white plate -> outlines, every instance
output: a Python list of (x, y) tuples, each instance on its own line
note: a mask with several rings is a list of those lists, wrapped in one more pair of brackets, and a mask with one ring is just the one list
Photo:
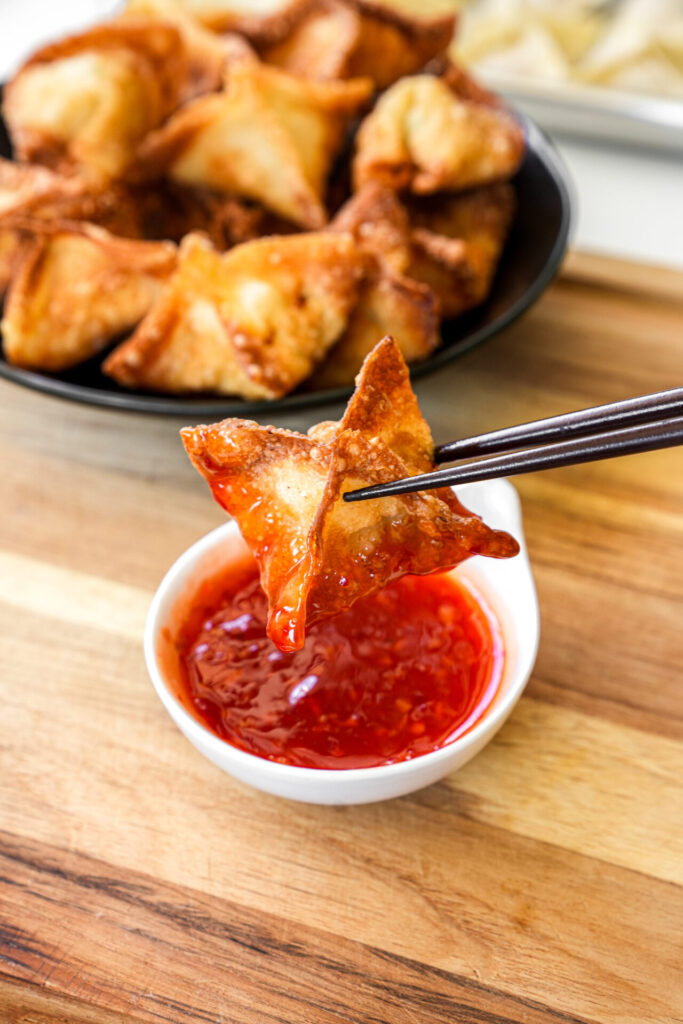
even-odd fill
[(546, 130), (560, 133), (683, 152), (683, 103), (676, 100), (600, 87), (564, 82), (553, 83), (534, 81), (529, 78), (496, 73), (481, 76), (486, 85), (504, 95)]

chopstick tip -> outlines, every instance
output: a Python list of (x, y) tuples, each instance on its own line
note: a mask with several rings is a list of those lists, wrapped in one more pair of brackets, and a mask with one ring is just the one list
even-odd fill
[(363, 499), (365, 495), (365, 488), (353, 491), (349, 491), (342, 494), (343, 501), (348, 502), (353, 502), (358, 501)]

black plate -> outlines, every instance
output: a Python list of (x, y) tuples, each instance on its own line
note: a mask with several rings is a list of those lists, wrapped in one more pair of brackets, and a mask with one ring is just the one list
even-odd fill
[[(518, 209), (490, 294), (486, 302), (475, 310), (442, 325), (442, 345), (429, 359), (412, 369), (413, 378), (429, 374), (474, 346), (492, 337), (518, 317), (539, 297), (555, 276), (567, 247), (570, 224), (570, 194), (566, 170), (548, 137), (528, 119), (522, 118), (527, 135), (528, 149), (522, 166), (514, 180), (517, 195)], [(99, 356), (71, 370), (58, 374), (38, 373), (11, 366), (0, 355), (0, 375), (19, 384), (66, 399), (130, 411), (196, 417), (255, 416), (275, 411), (318, 406), (346, 399), (351, 393), (351, 387), (311, 392), (299, 391), (277, 401), (247, 401), (235, 398), (177, 397), (161, 396), (139, 391), (125, 391), (101, 373)], [(0, 156), (10, 156), (10, 149), (4, 127), (0, 122)]]

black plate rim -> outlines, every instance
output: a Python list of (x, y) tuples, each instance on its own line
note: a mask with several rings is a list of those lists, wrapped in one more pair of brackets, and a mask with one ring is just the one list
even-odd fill
[[(105, 391), (13, 366), (0, 358), (0, 376), (14, 383), (51, 396), (97, 407), (154, 415), (185, 417), (192, 416), (222, 417), (233, 415), (251, 416), (271, 412), (275, 414), (336, 404), (348, 399), (354, 389), (349, 386), (319, 391), (297, 393), (274, 400), (249, 401), (226, 397), (213, 399), (146, 395), (124, 392)], [(555, 278), (568, 246), (573, 217), (570, 181), (567, 170), (552, 140), (535, 122), (525, 115), (515, 112), (524, 126), (528, 144), (549, 173), (558, 192), (561, 214), (560, 224), (548, 258), (542, 270), (518, 299), (494, 320), (465, 337), (461, 342), (442, 347), (426, 361), (411, 368), (411, 379), (418, 379), (429, 375), (495, 335), (510, 325), (532, 306)]]

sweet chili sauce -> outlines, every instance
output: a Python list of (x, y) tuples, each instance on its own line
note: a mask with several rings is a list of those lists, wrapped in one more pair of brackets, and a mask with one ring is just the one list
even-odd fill
[(347, 769), (374, 766), (405, 760), (433, 751), (466, 732), (484, 713), (496, 694), (502, 673), (503, 651), (498, 624), (472, 593), (450, 574), (404, 577), (338, 615), (309, 627), (304, 648), (292, 654), (282, 653), (266, 636), (267, 605), (253, 561), (203, 582), (173, 632), (182, 702), (219, 737), (244, 751), (284, 764), (327, 769)]

